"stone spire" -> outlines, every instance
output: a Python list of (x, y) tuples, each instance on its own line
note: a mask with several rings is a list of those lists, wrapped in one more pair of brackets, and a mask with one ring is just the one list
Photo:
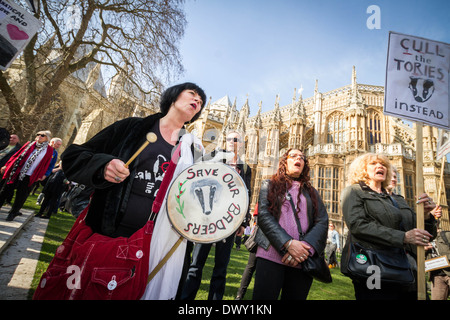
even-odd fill
[(90, 71), (88, 77), (86, 81), (86, 86), (89, 88), (93, 88), (99, 77), (101, 69), (101, 65), (100, 63), (96, 63), (94, 67)]
[(248, 119), (248, 117), (250, 113), (250, 108), (248, 102), (248, 94), (247, 97), (246, 101), (244, 105), (241, 109), (239, 113), (239, 119), (236, 130), (237, 129), (243, 132), (245, 132), (246, 127), (246, 123)]
[(275, 107), (273, 113), (274, 116), (273, 121), (277, 123), (281, 123), (282, 119), (281, 118), (281, 114), (279, 106), (280, 95), (279, 94), (276, 96)]
[(357, 106), (361, 107), (363, 102), (363, 99), (357, 88), (357, 83), (356, 78), (357, 80), (355, 66), (353, 66), (352, 69), (352, 80), (350, 96), (348, 102), (351, 108), (352, 106), (357, 108)]

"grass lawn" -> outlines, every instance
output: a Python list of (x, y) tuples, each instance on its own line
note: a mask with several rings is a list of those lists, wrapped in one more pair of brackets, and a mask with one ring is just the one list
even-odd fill
[[(73, 216), (66, 212), (59, 212), (50, 219), (42, 247), (39, 259), (29, 295), (29, 299), (31, 299), (42, 275), (46, 270), (57, 248), (62, 242), (72, 226), (75, 220)], [(326, 284), (316, 281), (314, 281), (308, 297), (309, 300), (354, 300), (354, 295), (353, 286), (350, 279), (342, 275), (338, 269), (331, 269), (333, 280), (332, 284)], [(227, 275), (227, 283), (223, 300), (234, 300), (240, 285), (241, 277), (248, 260), (249, 253), (242, 244), (241, 250), (232, 249)], [(213, 246), (204, 269), (201, 285), (195, 300), (206, 300), (208, 295), (209, 284), (214, 264), (214, 255), (215, 251)], [(37, 196), (31, 195), (23, 207), (38, 212), (39, 206), (35, 205)], [(253, 294), (253, 286), (254, 280), (251, 281), (244, 300), (250, 300)]]
[[(354, 290), (350, 279), (341, 274), (339, 268), (331, 269), (333, 280), (331, 284), (325, 284), (314, 280), (307, 300), (354, 300)], [(232, 249), (230, 260), (227, 271), (227, 279), (225, 292), (223, 300), (234, 300), (240, 285), (241, 277), (248, 260), (249, 253), (243, 245), (240, 250)], [(209, 283), (214, 265), (214, 247), (213, 247), (207, 260), (203, 273), (201, 285), (195, 300), (206, 300), (208, 296)], [(245, 295), (244, 300), (251, 300), (253, 294), (254, 276)]]

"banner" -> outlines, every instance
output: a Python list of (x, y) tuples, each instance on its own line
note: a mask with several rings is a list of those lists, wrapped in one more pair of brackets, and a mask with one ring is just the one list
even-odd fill
[(0, 0), (0, 70), (5, 71), (23, 50), (36, 33), (41, 27), (41, 22), (32, 15), (24, 8), (10, 1)]
[(449, 102), (449, 80), (450, 58), (450, 44), (402, 34), (390, 32), (387, 61), (384, 108), (384, 113), (396, 117), (403, 118), (441, 128), (450, 131)]

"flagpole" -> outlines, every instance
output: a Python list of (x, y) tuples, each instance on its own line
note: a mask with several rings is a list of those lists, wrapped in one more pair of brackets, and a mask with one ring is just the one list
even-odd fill
[[(416, 125), (416, 185), (417, 197), (424, 193), (423, 165), (423, 122), (417, 122)], [(423, 246), (417, 246), (417, 282), (418, 300), (426, 300), (425, 266), (425, 252)], [(416, 229), (425, 229), (424, 222), (424, 208), (423, 203), (416, 205)]]

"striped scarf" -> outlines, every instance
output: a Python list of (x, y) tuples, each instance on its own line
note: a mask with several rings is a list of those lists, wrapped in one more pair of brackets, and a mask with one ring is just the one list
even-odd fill
[(21, 170), (19, 176), (19, 180), (23, 180), (28, 170), (41, 152), (47, 149), (48, 143), (48, 142), (41, 143), (33, 142), (28, 145), (25, 149), (19, 156), (15, 162), (12, 170), (7, 181), (7, 183), (9, 183), (13, 177), (18, 168), (20, 163), (31, 147), (34, 145), (36, 146), (35, 149), (30, 156)]

